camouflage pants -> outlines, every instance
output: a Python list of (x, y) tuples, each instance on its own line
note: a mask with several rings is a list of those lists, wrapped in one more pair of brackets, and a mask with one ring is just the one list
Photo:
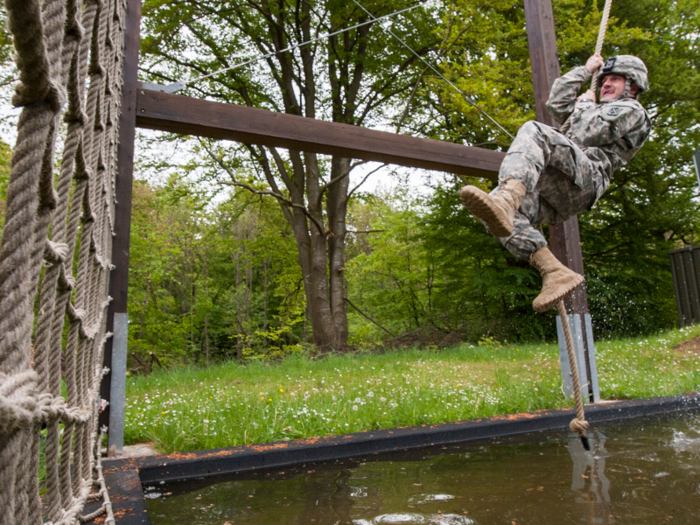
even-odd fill
[(508, 251), (520, 259), (529, 259), (530, 255), (548, 244), (541, 230), (543, 224), (556, 224), (590, 209), (607, 188), (607, 181), (597, 163), (588, 158), (578, 146), (553, 128), (537, 122), (529, 122), (521, 127), (501, 166), (499, 174), (499, 186), (490, 193), (494, 195), (499, 192), (504, 181), (511, 178), (521, 181), (525, 185), (527, 192), (514, 219), (514, 231), (509, 237), (498, 238)]

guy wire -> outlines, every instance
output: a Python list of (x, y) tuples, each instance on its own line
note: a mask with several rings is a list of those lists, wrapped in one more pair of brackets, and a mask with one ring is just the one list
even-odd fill
[(356, 29), (363, 26), (401, 14), (422, 6), (423, 2), (415, 5), (383, 16), (378, 18), (373, 17), (370, 20), (356, 24), (350, 27), (326, 34), (320, 36), (316, 38), (297, 44), (289, 46), (283, 49), (255, 57), (230, 67), (224, 68), (216, 71), (191, 80), (178, 82), (178, 89), (182, 89), (186, 86), (225, 72), (233, 70), (285, 52), (290, 51), (321, 40)]
[[(383, 29), (410, 51), (422, 62), (450, 86), (455, 90), (462, 95), (465, 100), (479, 111), (501, 130), (505, 133), (512, 139), (516, 138), (509, 132), (483, 109), (478, 105), (460, 89), (453, 83), (449, 80), (430, 63), (423, 58), (402, 39), (389, 29), (382, 26), (382, 24), (379, 24)], [(356, 0), (351, 0), (370, 17), (372, 21), (378, 21), (382, 18), (376, 18)]]

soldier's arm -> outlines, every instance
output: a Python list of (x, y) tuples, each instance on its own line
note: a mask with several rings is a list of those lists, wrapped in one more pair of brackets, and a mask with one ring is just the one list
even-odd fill
[(580, 89), (581, 85), (590, 79), (592, 75), (587, 66), (581, 66), (573, 69), (563, 76), (554, 81), (550, 93), (549, 98), (546, 104), (548, 111), (553, 119), (562, 125), (573, 111), (576, 104), (576, 97)]

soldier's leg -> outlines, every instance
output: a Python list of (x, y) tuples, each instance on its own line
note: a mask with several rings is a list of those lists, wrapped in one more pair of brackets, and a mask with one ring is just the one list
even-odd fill
[[(542, 223), (547, 222), (551, 210), (548, 205), (540, 199), (539, 193), (536, 189), (524, 197), (519, 209), (515, 214), (513, 221), (514, 227), (511, 235), (504, 237), (497, 237), (499, 241), (511, 254), (521, 260), (529, 260), (531, 255), (547, 245), (547, 242), (540, 228)], [(497, 195), (500, 191), (500, 187), (491, 193)]]
[(513, 232), (515, 215), (525, 194), (534, 192), (541, 175), (552, 158), (553, 144), (557, 141), (569, 143), (568, 139), (549, 126), (534, 122), (528, 122), (521, 127), (506, 156), (499, 171), (499, 186), (489, 195), (474, 186), (465, 186), (460, 193), (460, 198), (469, 211), (485, 223), (490, 232), (499, 237), (510, 236)]
[(550, 216), (544, 219), (544, 223), (556, 224), (590, 209), (596, 201), (606, 191), (601, 168), (582, 151), (578, 146), (553, 128), (536, 122), (528, 122), (522, 127), (508, 152), (499, 172), (499, 180), (501, 184), (508, 179), (516, 179), (523, 183), (529, 193), (536, 189), (552, 209)]
[(530, 121), (521, 126), (503, 161), (499, 171), (499, 186), (503, 185), (508, 179), (516, 179), (524, 185), (528, 193), (533, 192), (550, 157), (551, 145), (551, 133), (559, 133), (555, 130), (538, 122)]
[(576, 176), (568, 176), (560, 170), (552, 170), (548, 166), (541, 175), (538, 184), (538, 190), (541, 196), (556, 212), (554, 217), (548, 222), (552, 225), (590, 210), (599, 197), (603, 194), (607, 186), (602, 173), (593, 162), (584, 157), (577, 162), (573, 168)]
[(559, 262), (549, 250), (545, 239), (540, 229), (542, 224), (556, 222), (558, 214), (540, 194), (537, 186), (533, 192), (527, 194), (514, 218), (514, 232), (509, 236), (498, 239), (510, 253), (522, 260), (527, 260), (538, 269), (543, 278), (542, 291), (533, 302), (533, 308), (538, 312), (544, 312), (548, 310), (583, 282), (583, 277), (569, 269)]

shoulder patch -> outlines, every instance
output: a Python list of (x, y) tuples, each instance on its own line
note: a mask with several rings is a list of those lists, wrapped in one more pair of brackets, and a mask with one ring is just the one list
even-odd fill
[(630, 115), (641, 109), (643, 112), (643, 109), (640, 105), (632, 103), (628, 101), (617, 101), (602, 105), (600, 112), (602, 118), (607, 121), (616, 121), (627, 118)]

